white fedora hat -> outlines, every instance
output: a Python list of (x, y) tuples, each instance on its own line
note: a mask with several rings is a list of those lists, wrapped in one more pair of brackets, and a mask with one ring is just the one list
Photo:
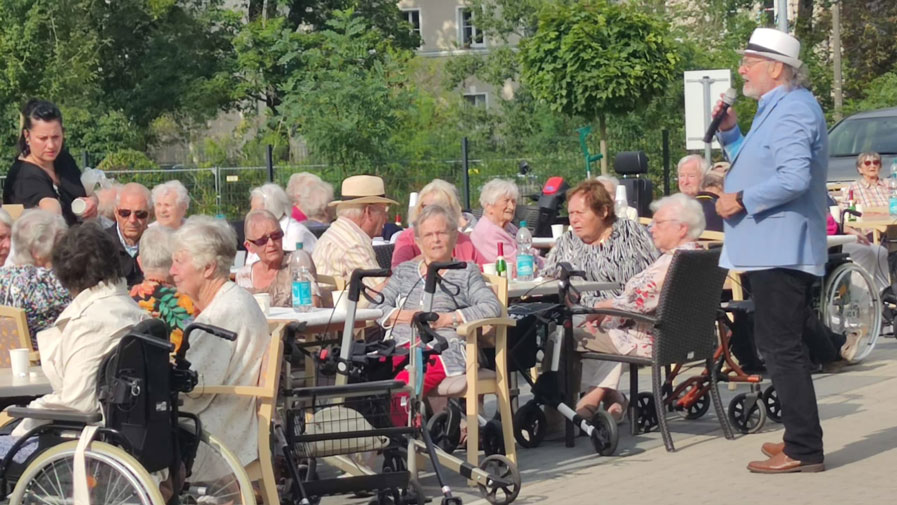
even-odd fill
[(796, 69), (800, 68), (803, 64), (799, 58), (801, 45), (795, 37), (776, 29), (768, 28), (756, 28), (752, 34), (746, 48), (738, 53), (742, 54), (759, 56), (782, 62)]
[(341, 199), (330, 202), (329, 206), (337, 206), (341, 204), (359, 204), (380, 203), (392, 205), (399, 205), (396, 201), (386, 198), (384, 182), (381, 177), (368, 175), (356, 175), (344, 179), (341, 186)]

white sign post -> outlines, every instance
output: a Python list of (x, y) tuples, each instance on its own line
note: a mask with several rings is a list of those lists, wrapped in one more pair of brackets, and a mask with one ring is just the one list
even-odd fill
[(686, 150), (696, 150), (705, 149), (705, 159), (710, 162), (712, 148), (720, 148), (716, 141), (705, 144), (702, 139), (711, 121), (711, 113), (714, 105), (722, 94), (731, 86), (731, 71), (726, 69), (718, 70), (701, 70), (684, 72), (685, 115), (686, 145)]

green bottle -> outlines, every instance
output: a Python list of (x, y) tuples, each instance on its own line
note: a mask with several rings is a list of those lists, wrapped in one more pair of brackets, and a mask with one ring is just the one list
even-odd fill
[(497, 244), (498, 248), (498, 254), (495, 265), (496, 267), (496, 274), (501, 277), (509, 278), (509, 275), (507, 263), (504, 257), (503, 244), (500, 242)]

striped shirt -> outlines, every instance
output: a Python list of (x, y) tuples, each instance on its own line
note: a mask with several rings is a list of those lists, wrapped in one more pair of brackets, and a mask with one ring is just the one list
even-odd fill
[(857, 203), (865, 207), (880, 207), (889, 205), (888, 187), (883, 180), (877, 179), (875, 183), (871, 183), (864, 178), (861, 178), (851, 183), (848, 187), (848, 192), (852, 190), (855, 199)]
[(561, 236), (547, 258), (543, 272), (544, 277), (560, 277), (560, 262), (569, 262), (574, 269), (585, 271), (587, 280), (601, 282), (609, 282), (621, 285), (620, 289), (597, 292), (583, 292), (581, 304), (591, 306), (597, 301), (622, 294), (622, 286), (634, 276), (653, 263), (659, 254), (647, 229), (635, 221), (627, 219), (619, 219), (612, 225), (613, 229), (609, 237), (602, 242), (592, 245), (586, 244), (570, 230)]
[[(312, 256), (318, 275), (338, 276), (348, 281), (353, 271), (357, 269), (380, 269), (370, 238), (357, 224), (346, 218), (340, 216), (317, 241)], [(382, 282), (384, 278), (365, 278), (363, 283), (369, 287), (374, 287)]]

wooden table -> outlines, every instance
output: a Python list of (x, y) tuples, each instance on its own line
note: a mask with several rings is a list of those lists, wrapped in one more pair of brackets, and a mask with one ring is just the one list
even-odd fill
[[(539, 296), (554, 295), (558, 294), (560, 281), (550, 278), (538, 278), (531, 281), (523, 281), (513, 280), (509, 282), (508, 298), (519, 298), (525, 296)], [(618, 289), (620, 286), (614, 283), (578, 280), (573, 280), (572, 285), (581, 292), (592, 291), (598, 291)]]
[[(347, 312), (330, 308), (316, 308), (306, 312), (296, 312), (292, 308), (278, 307), (272, 307), (267, 317), (269, 323), (287, 323), (296, 321), (306, 323), (306, 333), (323, 333), (337, 331), (341, 331), (347, 319)], [(355, 327), (363, 327), (366, 322), (378, 319), (382, 316), (382, 311), (378, 309), (361, 308), (356, 310), (355, 321)]]
[(882, 213), (871, 213), (867, 212), (860, 218), (855, 221), (846, 221), (844, 225), (863, 230), (868, 230), (873, 232), (873, 239), (875, 243), (880, 243), (882, 233), (884, 233), (889, 225), (897, 225), (897, 216), (892, 216)]
[(11, 368), (0, 368), (0, 397), (7, 398), (17, 397), (40, 396), (51, 393), (52, 388), (48, 380), (39, 366), (33, 366), (29, 368), (29, 374), (24, 377), (13, 376)]

